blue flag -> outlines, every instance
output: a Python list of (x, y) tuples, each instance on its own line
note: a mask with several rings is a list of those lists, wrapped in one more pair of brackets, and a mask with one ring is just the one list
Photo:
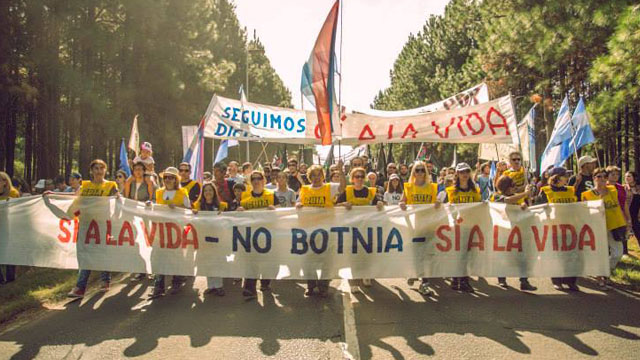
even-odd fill
[(586, 111), (586, 108), (582, 97), (581, 96), (579, 102), (574, 112), (571, 120), (573, 136), (572, 138), (563, 142), (562, 152), (562, 156), (566, 158), (577, 152), (577, 150), (588, 144), (595, 142), (595, 138), (591, 127), (589, 117)]
[(125, 141), (123, 137), (121, 144), (120, 151), (120, 162), (119, 169), (124, 171), (127, 175), (127, 176), (131, 176), (131, 171), (129, 166), (126, 148)]
[(216, 154), (215, 163), (217, 163), (223, 161), (228, 155), (228, 144), (229, 140), (222, 140), (220, 144)]

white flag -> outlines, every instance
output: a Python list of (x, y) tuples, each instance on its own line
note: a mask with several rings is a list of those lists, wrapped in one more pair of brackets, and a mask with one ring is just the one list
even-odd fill
[(128, 145), (128, 149), (129, 149), (135, 152), (136, 156), (138, 156), (139, 152), (139, 134), (138, 130), (137, 119), (138, 115), (137, 114), (134, 118), (129, 141)]

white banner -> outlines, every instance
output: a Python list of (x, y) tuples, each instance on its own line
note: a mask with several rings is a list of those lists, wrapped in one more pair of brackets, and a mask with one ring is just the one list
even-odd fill
[(518, 151), (522, 152), (523, 165), (528, 168), (530, 163), (529, 140), (527, 123), (523, 121), (518, 126), (518, 133), (520, 137), (521, 145), (521, 151), (517, 143), (510, 144), (506, 144), (484, 143), (479, 145), (478, 154), (479, 159), (494, 161), (498, 161), (503, 160), (508, 161), (508, 157), (511, 152)]
[[(387, 207), (383, 212), (371, 207), (324, 209), (281, 209), (225, 213), (203, 212), (193, 216), (190, 211), (159, 206), (147, 208), (141, 203), (122, 198), (82, 197), (51, 195), (18, 199), (0, 203), (0, 263), (57, 268), (103, 270), (123, 272), (233, 277), (306, 279), (313, 278), (392, 278), (461, 276), (465, 275), (523, 277), (609, 275), (608, 252), (604, 208), (601, 201), (539, 206), (523, 211), (519, 207), (484, 203), (444, 206), (436, 210), (432, 205), (415, 206), (403, 211), (397, 207)], [(68, 212), (79, 214), (79, 220), (65, 220), (58, 218)]]
[(393, 111), (388, 111), (372, 109), (360, 110), (354, 111), (354, 113), (361, 113), (381, 117), (392, 117), (416, 115), (443, 110), (449, 110), (459, 108), (467, 107), (487, 102), (489, 101), (488, 87), (484, 82), (471, 88), (465, 90), (451, 97), (441, 101), (421, 107), (412, 109)]
[[(341, 120), (339, 129), (334, 129), (336, 139), (341, 139), (343, 144), (420, 142), (471, 143), (493, 142), (498, 143), (515, 143), (516, 120), (510, 96), (506, 96), (489, 102), (472, 106), (423, 114), (393, 117), (382, 117), (356, 113), (345, 114)], [(252, 138), (256, 140), (293, 143), (319, 143), (320, 136), (315, 112), (273, 107), (250, 103), (241, 104), (240, 101), (214, 96), (209, 107), (205, 132), (205, 137), (243, 139)]]

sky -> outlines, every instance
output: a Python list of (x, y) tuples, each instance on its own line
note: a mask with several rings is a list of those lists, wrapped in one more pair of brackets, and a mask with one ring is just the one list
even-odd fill
[[(344, 32), (342, 39), (342, 104), (350, 111), (356, 109), (368, 109), (378, 91), (390, 86), (390, 71), (396, 58), (411, 33), (415, 34), (420, 32), (430, 14), (441, 15), (448, 0), (343, 0), (343, 11), (342, 20)], [(292, 94), (292, 100), (296, 108), (300, 108), (301, 96), (299, 91), (302, 65), (307, 61), (319, 31), (332, 5), (335, 0), (235, 0), (237, 15), (242, 26), (246, 26), (251, 38), (255, 29), (258, 37), (265, 47), (267, 57)], [(305, 109), (311, 109), (309, 103), (305, 100)]]

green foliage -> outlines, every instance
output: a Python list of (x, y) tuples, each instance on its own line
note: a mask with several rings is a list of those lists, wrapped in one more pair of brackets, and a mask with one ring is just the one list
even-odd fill
[[(99, 157), (107, 160), (111, 168), (116, 165), (120, 139), (128, 136), (133, 117), (138, 113), (141, 140), (156, 144), (154, 156), (159, 167), (173, 165), (181, 159), (181, 126), (197, 124), (213, 93), (237, 99), (239, 86), (246, 82), (247, 46), (250, 50), (249, 63), (249, 79), (251, 99), (272, 105), (291, 106), (291, 95), (271, 66), (258, 38), (248, 41), (246, 31), (241, 29), (232, 0), (140, 0), (132, 1), (110, 0), (72, 1), (42, 0), (27, 1), (13, 0), (0, 4), (0, 35), (4, 34), (0, 51), (11, 56), (0, 58), (0, 106), (10, 110), (0, 118), (0, 125), (15, 124), (14, 138), (24, 138), (25, 148), (31, 150), (31, 156), (15, 152), (32, 177), (51, 177), (61, 172), (69, 172), (77, 158), (81, 172), (91, 159)], [(12, 167), (13, 159), (0, 150), (0, 164)], [(7, 141), (0, 144), (0, 148), (14, 151), (15, 145)]]
[[(545, 100), (538, 113), (538, 146), (544, 147), (547, 134), (552, 131), (554, 114), (565, 94), (569, 94), (573, 107), (581, 94), (586, 99), (595, 122), (596, 137), (613, 139), (606, 144), (613, 147), (616, 137), (623, 136), (613, 120), (625, 105), (630, 106), (639, 99), (640, 66), (637, 55), (640, 51), (640, 11), (636, 1), (623, 0), (605, 1), (576, 0), (571, 2), (510, 0), (481, 1), (465, 0), (453, 0), (447, 5), (443, 16), (431, 16), (418, 34), (411, 34), (390, 72), (391, 85), (377, 94), (372, 105), (376, 109), (397, 110), (422, 106), (445, 98), (483, 81), (489, 85), (491, 97), (497, 97), (512, 93), (516, 101), (518, 118), (524, 116), (532, 104), (530, 97), (537, 93)], [(474, 146), (458, 146), (459, 160), (475, 162)], [(452, 159), (452, 145), (432, 145), (436, 156), (441, 159)]]

